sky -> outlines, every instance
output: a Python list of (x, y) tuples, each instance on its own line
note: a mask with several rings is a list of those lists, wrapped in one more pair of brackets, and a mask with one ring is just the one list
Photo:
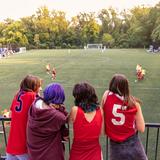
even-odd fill
[(80, 12), (94, 12), (98, 13), (101, 9), (106, 8), (112, 7), (117, 9), (120, 10), (133, 8), (135, 6), (142, 5), (153, 6), (159, 2), (160, 2), (160, 0), (0, 0), (0, 21), (2, 21), (7, 18), (11, 18), (15, 20), (19, 19), (19, 18), (27, 16), (31, 16), (32, 14), (36, 13), (37, 8), (44, 6), (47, 6), (49, 10), (60, 10), (66, 12), (66, 14), (68, 18), (78, 14)]

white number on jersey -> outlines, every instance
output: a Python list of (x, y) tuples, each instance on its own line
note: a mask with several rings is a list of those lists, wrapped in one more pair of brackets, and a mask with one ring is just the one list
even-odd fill
[(125, 122), (125, 115), (122, 113), (118, 113), (117, 110), (120, 109), (121, 109), (121, 105), (114, 104), (112, 112), (113, 114), (116, 118), (120, 118), (120, 119), (118, 122), (116, 119), (112, 118), (112, 120), (111, 120), (114, 125), (123, 125)]

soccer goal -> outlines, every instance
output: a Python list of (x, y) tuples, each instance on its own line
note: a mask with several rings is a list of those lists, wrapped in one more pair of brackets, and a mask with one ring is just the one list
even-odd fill
[(26, 47), (20, 47), (19, 49), (19, 53), (25, 53), (26, 51)]
[(103, 45), (101, 44), (87, 44), (86, 49), (102, 49)]

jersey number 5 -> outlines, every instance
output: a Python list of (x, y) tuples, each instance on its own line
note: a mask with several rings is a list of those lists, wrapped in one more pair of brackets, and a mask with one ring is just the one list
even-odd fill
[[(125, 122), (125, 115), (122, 113), (118, 113), (117, 110), (120, 109), (121, 109), (121, 105), (114, 104), (113, 108), (112, 113), (114, 116), (114, 117), (116, 117), (111, 119), (113, 120), (111, 120), (114, 125), (123, 125)], [(117, 121), (116, 119), (115, 118), (118, 118), (121, 120)]]
[(22, 103), (21, 96), (24, 94), (22, 93), (21, 93), (18, 95), (17, 102), (20, 104), (16, 106), (15, 109), (18, 113), (19, 112), (22, 110), (22, 106), (23, 102)]

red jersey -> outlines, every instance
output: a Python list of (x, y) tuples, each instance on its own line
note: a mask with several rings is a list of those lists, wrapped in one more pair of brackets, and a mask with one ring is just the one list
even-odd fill
[(96, 110), (96, 113), (94, 117), (91, 122), (88, 122), (86, 118), (85, 117), (84, 112), (79, 106), (78, 108), (76, 118), (73, 125), (74, 133), (74, 137), (72, 147), (70, 152), (70, 156), (69, 160), (102, 160), (101, 153), (101, 148), (99, 142), (99, 137), (101, 132), (102, 122), (102, 116), (101, 111), (100, 109)]
[(87, 121), (85, 117), (84, 112), (79, 106), (77, 112), (77, 113), (75, 121), (73, 125), (74, 133), (74, 139), (77, 140), (82, 140), (80, 141), (91, 139), (96, 139), (96, 138), (98, 139), (101, 133), (102, 121), (102, 116), (101, 111), (100, 109), (96, 110), (96, 113), (92, 121), (90, 122)]
[(123, 97), (121, 97), (118, 95), (111, 92), (109, 92), (106, 101), (104, 105), (104, 114), (105, 128), (105, 132), (108, 137), (114, 141), (118, 142), (122, 142), (131, 136), (135, 134), (136, 131), (135, 126), (135, 117), (137, 110), (136, 106), (132, 106), (134, 107), (128, 109), (126, 105), (125, 107), (123, 104)]
[(27, 153), (26, 136), (26, 128), (28, 116), (28, 112), (29, 108), (34, 100), (35, 100), (36, 93), (34, 92), (25, 92), (21, 91), (15, 96), (13, 100), (10, 108), (11, 112), (11, 124), (9, 136), (8, 141), (7, 149), (6, 151), (11, 154), (18, 155), (22, 154)]

